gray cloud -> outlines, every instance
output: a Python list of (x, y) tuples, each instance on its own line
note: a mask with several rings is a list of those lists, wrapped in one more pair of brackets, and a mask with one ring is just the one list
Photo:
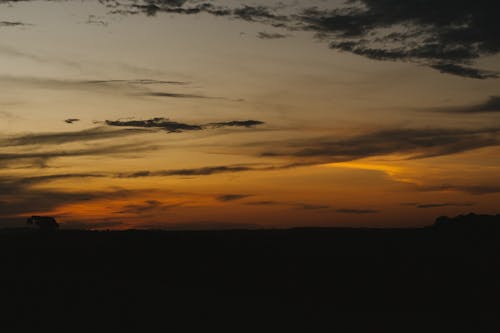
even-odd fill
[(44, 133), (22, 134), (0, 138), (0, 145), (4, 147), (22, 146), (31, 145), (58, 145), (66, 143), (101, 140), (142, 134), (151, 132), (144, 129), (129, 129), (111, 130), (105, 127), (98, 127), (77, 131), (54, 132)]
[(235, 201), (247, 198), (252, 196), (253, 195), (245, 194), (225, 194), (221, 195), (218, 195), (216, 198), (218, 201), (225, 202)]
[(437, 70), (442, 73), (465, 77), (469, 78), (480, 79), (485, 79), (498, 78), (499, 74), (496, 72), (479, 69), (451, 63), (439, 63), (435, 64), (431, 64), (430, 67)]
[(245, 121), (232, 121), (222, 122), (210, 123), (203, 126), (208, 127), (212, 127), (216, 128), (225, 127), (244, 127), (249, 128), (265, 124), (265, 123), (261, 121), (251, 120), (247, 120)]
[(215, 97), (207, 97), (202, 95), (190, 94), (177, 93), (159, 92), (151, 92), (143, 94), (144, 96), (159, 97), (178, 98), (182, 98), (207, 99), (211, 99)]
[(152, 79), (136, 79), (130, 80), (116, 79), (113, 79), (109, 80), (95, 80), (81, 81), (90, 84), (119, 84), (142, 85), (185, 85), (189, 82), (179, 81), (156, 80)]
[(249, 171), (256, 170), (260, 170), (247, 166), (240, 166), (236, 165), (234, 166), (217, 166), (187, 169), (160, 170), (158, 171), (140, 171), (132, 173), (124, 174), (120, 174), (119, 177), (126, 178), (133, 178), (167, 176), (204, 176), (225, 173), (233, 173)]
[(137, 204), (132, 204), (124, 206), (121, 210), (113, 213), (118, 214), (132, 214), (136, 215), (145, 216), (151, 214), (157, 214), (176, 207), (183, 206), (179, 203), (173, 204), (168, 204), (161, 202), (157, 200), (147, 200)]
[(167, 119), (158, 117), (153, 119), (143, 120), (119, 121), (120, 120), (114, 121), (106, 120), (105, 123), (109, 126), (128, 127), (151, 128), (159, 128), (171, 133), (186, 131), (201, 130), (203, 126), (197, 125), (192, 125), (170, 121)]
[(115, 121), (106, 120), (105, 123), (109, 126), (127, 127), (150, 128), (157, 128), (162, 129), (170, 133), (175, 133), (187, 131), (196, 131), (209, 128), (234, 127), (244, 127), (249, 128), (264, 124), (264, 122), (252, 120), (240, 121), (235, 121), (221, 122), (197, 125), (175, 122), (165, 118), (159, 117), (145, 120)]
[(481, 56), (500, 53), (500, 43), (497, 36), (500, 31), (500, 25), (495, 13), (499, 8), (487, 0), (472, 1), (468, 0), (445, 0), (436, 2), (431, 0), (410, 0), (402, 2), (397, 0), (378, 1), (374, 0), (355, 0), (345, 2), (348, 6), (341, 9), (321, 10), (314, 8), (306, 9), (297, 18), (304, 29), (316, 32), (319, 38), (335, 40), (330, 44), (331, 48), (356, 54), (378, 60), (395, 60), (412, 61), (426, 65), (446, 73), (480, 79), (497, 77), (497, 73), (490, 72), (465, 66), (471, 64)]
[(12, 153), (0, 153), (0, 166), (5, 168), (25, 162), (25, 167), (35, 167), (42, 168), (46, 167), (48, 161), (57, 158), (65, 158), (87, 156), (99, 157), (100, 156), (118, 156), (123, 155), (132, 156), (130, 155), (136, 156), (138, 152), (142, 152), (151, 151), (157, 149), (157, 146), (146, 144), (140, 141), (139, 143), (115, 145), (105, 145), (88, 148), (77, 149), (42, 151), (35, 151)]
[(424, 186), (418, 187), (418, 190), (426, 192), (427, 191), (431, 192), (436, 191), (443, 191), (462, 192), (475, 195), (480, 195), (493, 194), (500, 193), (500, 185), (488, 184), (490, 185), (448, 185), (428, 186)]
[(281, 39), (286, 38), (289, 36), (284, 34), (278, 33), (272, 33), (264, 32), (260, 32), (257, 34), (257, 38), (262, 39)]
[(379, 212), (378, 210), (368, 209), (355, 209), (347, 208), (343, 208), (341, 209), (337, 209), (336, 211), (337, 213), (348, 214), (356, 214), (360, 215), (367, 214), (374, 214)]
[(275, 201), (264, 200), (262, 201), (256, 201), (248, 202), (244, 203), (247, 205), (256, 206), (269, 206), (280, 205), (285, 204)]
[(292, 207), (296, 209), (305, 210), (325, 210), (333, 208), (330, 205), (314, 204), (299, 202), (278, 201), (274, 201), (264, 200), (262, 201), (254, 201), (246, 202), (245, 205), (256, 206), (288, 206)]
[(327, 205), (310, 204), (304, 203), (295, 203), (294, 206), (299, 209), (308, 210), (321, 210), (333, 208), (331, 206)]
[(310, 160), (319, 162), (339, 162), (355, 160), (367, 157), (394, 154), (404, 154), (409, 158), (416, 159), (447, 155), (468, 151), (480, 148), (495, 146), (500, 144), (499, 136), (500, 128), (468, 129), (449, 129), (425, 128), (423, 129), (398, 129), (382, 130), (346, 138), (328, 137), (303, 140), (299, 140), (277, 143), (275, 148), (261, 154), (263, 156), (285, 156)]
[(416, 208), (424, 209), (433, 208), (452, 207), (466, 207), (475, 205), (472, 203), (459, 203), (449, 202), (447, 203), (430, 203), (418, 204), (417, 203)]
[(500, 96), (491, 96), (486, 101), (476, 104), (469, 105), (465, 106), (461, 106), (438, 108), (437, 111), (460, 114), (461, 113), (465, 114), (486, 113), (500, 113)]
[(183, 176), (207, 176), (216, 174), (245, 172), (256, 171), (266, 171), (283, 170), (305, 166), (312, 165), (309, 163), (293, 163), (291, 164), (272, 165), (264, 166), (242, 165), (233, 165), (211, 166), (198, 168), (184, 169), (161, 170), (151, 171), (146, 170), (129, 173), (121, 173), (115, 176), (121, 178), (130, 178), (153, 177)]
[(104, 26), (108, 26), (109, 23), (106, 21), (94, 15), (89, 15), (89, 16), (86, 22), (84, 23), (88, 24)]
[(24, 26), (31, 25), (22, 22), (12, 21), (0, 21), (0, 27), (13, 27)]
[[(500, 53), (500, 23), (496, 14), (500, 8), (500, 5), (489, 0), (444, 0), (440, 1), (424, 0), (409, 0), (402, 2), (398, 0), (346, 0), (343, 5), (335, 9), (305, 8), (296, 8), (295, 13), (280, 14), (279, 10), (284, 6), (256, 6), (244, 5), (237, 7), (215, 5), (209, 1), (174, 1), (162, 0), (124, 1), (105, 0), (101, 2), (111, 9), (110, 13), (121, 15), (142, 13), (152, 17), (160, 13), (187, 15), (206, 14), (251, 22), (255, 22), (292, 31), (297, 30), (314, 32), (317, 38), (328, 41), (331, 49), (355, 54), (376, 60), (409, 61), (432, 68), (440, 72), (469, 78), (480, 79), (498, 78), (499, 73), (474, 67), (475, 63), (479, 58)], [(260, 33), (258, 38), (281, 38), (282, 34)], [(165, 97), (188, 97), (181, 94), (166, 93)], [(6, 25), (20, 23), (22, 22), (6, 22)]]
[[(498, 37), (500, 33), (500, 24), (496, 14), (499, 8), (499, 4), (494, 4), (489, 0), (443, 0), (438, 2), (430, 0), (410, 0), (402, 2), (398, 0), (347, 0), (342, 7), (331, 9), (307, 8), (293, 14), (282, 15), (276, 12), (277, 8), (244, 5), (237, 8), (215, 6), (209, 2), (187, 1), (172, 2), (159, 0), (149, 0), (141, 4), (133, 3), (123, 4), (121, 9), (115, 9), (114, 13), (144, 13), (152, 17), (160, 12), (189, 15), (205, 13), (253, 22), (257, 22), (292, 30), (302, 30), (315, 32), (317, 38), (330, 41), (330, 48), (378, 60), (409, 61), (424, 65), (444, 73), (478, 79), (497, 78), (498, 73), (473, 67), (475, 61), (483, 56), (498, 54), (500, 50), (500, 43)], [(277, 37), (265, 33), (259, 38)]]
[(34, 177), (28, 177), (0, 176), (0, 218), (3, 219), (10, 217), (14, 217), (33, 212), (48, 212), (63, 205), (105, 198), (123, 198), (132, 196), (137, 193), (133, 191), (122, 190), (102, 191), (84, 191), (74, 192), (64, 191), (48, 188), (40, 188), (36, 185), (44, 184), (52, 181), (73, 178), (99, 177), (102, 175), (92, 174), (60, 174), (58, 175), (45, 175)]

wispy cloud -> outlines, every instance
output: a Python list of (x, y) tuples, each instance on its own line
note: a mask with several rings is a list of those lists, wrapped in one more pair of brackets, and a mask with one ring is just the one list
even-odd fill
[(253, 120), (220, 122), (205, 124), (199, 124), (199, 125), (175, 122), (165, 118), (159, 117), (145, 120), (114, 121), (108, 120), (104, 122), (109, 126), (126, 127), (149, 128), (158, 128), (166, 131), (170, 133), (175, 133), (187, 131), (198, 131), (203, 129), (229, 127), (242, 127), (249, 128), (264, 124), (264, 122)]
[(243, 203), (250, 206), (288, 206), (296, 209), (303, 210), (320, 211), (332, 209), (333, 207), (329, 205), (319, 204), (314, 204), (301, 202), (285, 201), (263, 200), (259, 201), (251, 201)]
[(29, 26), (30, 24), (25, 23), (17, 21), (0, 21), (0, 28), (3, 27), (14, 27), (25, 26)]
[(138, 215), (143, 217), (152, 214), (159, 214), (166, 211), (183, 205), (180, 203), (166, 203), (156, 200), (147, 200), (140, 203), (126, 205), (120, 210), (113, 213), (118, 214), (127, 214)]
[(139, 151), (141, 154), (158, 149), (157, 145), (153, 145), (142, 142), (135, 142), (137, 143), (117, 144), (101, 145), (88, 148), (75, 149), (64, 149), (35, 151), (6, 153), (0, 153), (0, 166), (6, 168), (24, 163), (26, 167), (32, 167), (43, 168), (47, 166), (47, 162), (53, 159), (60, 158), (67, 158), (89, 156), (95, 157), (124, 156), (137, 156)]
[(129, 173), (120, 173), (115, 176), (121, 178), (131, 178), (154, 177), (184, 176), (208, 176), (217, 174), (246, 172), (255, 171), (268, 171), (283, 170), (306, 166), (311, 164), (297, 164), (295, 163), (291, 164), (287, 164), (258, 166), (250, 165), (227, 165), (211, 166), (196, 168), (162, 170), (148, 171), (150, 170), (145, 170)]
[(336, 210), (337, 213), (348, 214), (364, 215), (365, 214), (374, 214), (379, 212), (378, 210), (368, 209), (360, 209), (346, 208), (342, 208)]
[(417, 188), (417, 190), (427, 192), (427, 191), (431, 192), (436, 191), (442, 191), (461, 192), (476, 195), (480, 195), (493, 194), (500, 193), (500, 185), (490, 184), (479, 184), (475, 185), (447, 185), (425, 186), (421, 186)]
[(442, 129), (438, 128), (406, 129), (398, 129), (380, 130), (345, 138), (334, 136), (300, 140), (292, 140), (280, 143), (269, 143), (276, 146), (262, 153), (261, 156), (274, 157), (290, 157), (310, 160), (319, 162), (344, 162), (369, 157), (396, 154), (406, 155), (408, 159), (419, 159), (454, 154), (468, 151), (480, 148), (496, 146), (500, 144), (500, 128), (460, 129)]
[[(22, 134), (0, 137), (0, 145), (4, 147), (35, 145), (58, 145), (68, 143), (77, 142), (102, 140), (115, 138), (119, 138), (141, 134), (151, 133), (145, 129), (122, 129), (118, 130), (114, 129), (109, 129), (105, 127), (97, 127), (78, 131), (72, 131), (54, 132), (42, 133)], [(68, 119), (72, 122), (77, 121), (74, 119)]]
[(439, 208), (448, 207), (467, 207), (475, 205), (473, 204), (475, 203), (465, 202), (445, 202), (443, 203), (417, 203), (414, 207), (421, 209)]
[(475, 104), (468, 105), (462, 106), (454, 106), (438, 108), (429, 110), (433, 111), (437, 111), (450, 113), (461, 114), (475, 114), (496, 113), (500, 113), (500, 96), (491, 96), (486, 101)]
[(256, 36), (260, 39), (266, 39), (270, 40), (275, 39), (283, 39), (289, 37), (289, 36), (284, 34), (278, 33), (259, 32)]
[(252, 196), (253, 195), (245, 194), (224, 194), (216, 196), (216, 198), (218, 201), (225, 202), (235, 201), (247, 198)]

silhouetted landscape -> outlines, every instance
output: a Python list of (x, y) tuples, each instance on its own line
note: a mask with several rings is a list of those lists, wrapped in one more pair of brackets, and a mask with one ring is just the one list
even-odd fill
[(339, 229), (305, 228), (282, 230), (173, 231), (76, 231), (72, 230), (44, 231), (21, 229), (0, 231), (2, 274), (2, 299), (7, 308), (4, 317), (8, 323), (22, 329), (35, 329), (44, 323), (63, 330), (88, 332), (97, 330), (150, 332), (153, 328), (177, 331), (196, 331), (210, 328), (231, 329), (237, 332), (248, 331), (278, 332), (290, 330), (309, 332), (365, 332), (379, 329), (407, 332), (497, 332), (498, 319), (494, 310), (499, 298), (499, 231), (500, 215), (492, 216), (470, 214), (453, 218), (439, 217), (433, 226), (420, 229)]
[(305, 332), (416, 332), (500, 332), (500, 244), (500, 215), (480, 215), (500, 213), (500, 0), (0, 0), (0, 301), (0, 333), (25, 332), (233, 332), (270, 333)]

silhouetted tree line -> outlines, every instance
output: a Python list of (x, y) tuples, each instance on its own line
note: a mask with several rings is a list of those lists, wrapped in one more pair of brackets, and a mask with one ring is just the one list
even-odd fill
[(500, 231), (500, 214), (494, 215), (489, 215), (469, 213), (465, 215), (460, 215), (451, 218), (446, 216), (438, 217), (435, 221), (434, 226), (437, 230), (448, 231), (474, 231), (495, 232)]

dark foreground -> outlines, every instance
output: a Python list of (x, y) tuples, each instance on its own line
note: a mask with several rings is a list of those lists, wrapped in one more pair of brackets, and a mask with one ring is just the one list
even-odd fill
[(302, 229), (275, 231), (235, 231), (179, 232), (141, 231), (111, 232), (62, 231), (52, 233), (11, 231), (0, 231), (1, 301), (6, 310), (1, 311), (1, 324), (15, 327), (5, 331), (52, 328), (68, 332), (125, 331), (150, 332), (160, 330), (166, 332), (192, 332), (230, 330), (236, 332), (371, 332), (377, 330), (401, 332), (500, 332), (497, 310), (500, 298), (500, 255), (496, 231), (488, 230), (451, 231), (429, 228), (410, 230), (372, 230)]

